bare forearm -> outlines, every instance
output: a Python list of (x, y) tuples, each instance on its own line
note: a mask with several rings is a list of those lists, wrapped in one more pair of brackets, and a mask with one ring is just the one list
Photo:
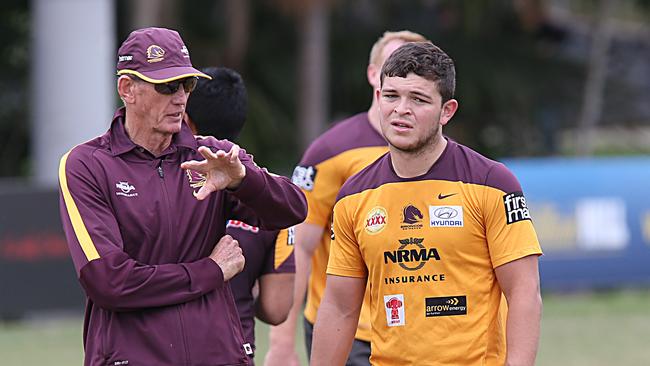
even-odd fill
[(343, 314), (333, 306), (328, 303), (323, 302), (319, 310), (316, 324), (314, 330), (310, 364), (312, 366), (329, 366), (344, 365), (350, 352), (360, 312)]
[(296, 248), (295, 252), (296, 270), (294, 281), (293, 298), (293, 302), (287, 318), (282, 324), (271, 328), (269, 338), (271, 345), (274, 346), (289, 345), (293, 347), (295, 340), (296, 328), (298, 321), (301, 317), (307, 286), (309, 275), (311, 271), (311, 257), (303, 250)]
[(529, 293), (524, 293), (511, 296), (508, 302), (507, 336), (507, 351), (506, 366), (530, 366), (534, 365), (538, 346), (540, 330), (540, 324), (542, 309), (542, 303), (541, 298), (537, 290), (530, 289)]
[(259, 278), (259, 295), (256, 302), (256, 316), (261, 320), (269, 324), (274, 325), (280, 324), (286, 320), (290, 311), (293, 299), (294, 273), (274, 273), (264, 275)]

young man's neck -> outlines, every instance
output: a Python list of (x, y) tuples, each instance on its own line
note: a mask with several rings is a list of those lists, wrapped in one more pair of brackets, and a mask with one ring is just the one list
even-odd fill
[(161, 134), (144, 127), (146, 123), (138, 123), (138, 118), (130, 114), (129, 116), (128, 109), (125, 118), (125, 130), (130, 139), (136, 144), (144, 148), (155, 156), (160, 156), (165, 149), (170, 146), (173, 135), (171, 134)]
[(442, 135), (438, 135), (431, 144), (416, 152), (407, 152), (399, 150), (390, 145), (390, 152), (393, 169), (398, 176), (402, 178), (411, 178), (420, 176), (426, 174), (439, 158), (447, 146), (447, 141)]

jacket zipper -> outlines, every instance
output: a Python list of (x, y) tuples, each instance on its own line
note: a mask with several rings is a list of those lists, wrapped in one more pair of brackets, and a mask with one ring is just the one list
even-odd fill
[[(167, 226), (167, 234), (168, 240), (172, 241), (172, 228), (171, 221), (169, 217), (169, 212), (171, 212), (171, 208), (169, 202), (169, 197), (167, 189), (164, 180), (163, 159), (161, 159), (156, 169), (157, 172), (161, 180), (161, 184), (163, 192), (163, 198), (165, 202), (165, 207), (166, 215), (165, 215)], [(185, 353), (185, 364), (190, 365), (191, 363), (189, 351), (187, 346), (187, 342), (184, 327), (182, 315), (180, 306), (177, 309), (179, 320), (180, 330), (184, 353)]]
[(185, 364), (187, 365), (191, 365), (190, 353), (188, 348), (187, 343), (185, 332), (183, 319), (181, 309), (181, 307), (177, 306), (177, 310), (179, 319), (180, 330), (182, 338), (183, 347), (185, 355)]

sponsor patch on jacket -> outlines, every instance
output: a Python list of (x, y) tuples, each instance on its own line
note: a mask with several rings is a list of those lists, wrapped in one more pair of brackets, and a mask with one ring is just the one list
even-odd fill
[(293, 183), (304, 190), (308, 191), (312, 191), (314, 187), (315, 180), (317, 172), (316, 168), (312, 166), (296, 166), (292, 175), (292, 183)]
[(529, 210), (527, 206), (525, 198), (522, 191), (517, 191), (506, 194), (503, 197), (507, 224), (511, 224), (520, 221), (527, 220), (531, 220)]
[(425, 316), (428, 317), (449, 316), (456, 315), (467, 315), (467, 307), (466, 296), (454, 296), (450, 297), (443, 297), (425, 298)]
[(139, 195), (138, 194), (135, 190), (135, 186), (132, 185), (127, 182), (129, 181), (121, 181), (118, 183), (116, 183), (116, 188), (120, 190), (115, 192), (117, 196), (131, 197), (135, 197)]
[(250, 225), (238, 220), (228, 220), (226, 226), (226, 228), (235, 228), (247, 231), (254, 233), (258, 233), (259, 232), (259, 228), (255, 226)]

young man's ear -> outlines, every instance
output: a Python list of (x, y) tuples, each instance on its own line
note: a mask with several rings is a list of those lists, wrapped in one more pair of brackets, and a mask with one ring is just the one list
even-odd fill
[(118, 94), (125, 104), (130, 104), (134, 103), (135, 99), (135, 91), (136, 81), (132, 79), (126, 75), (121, 75), (117, 81), (117, 86)]
[(454, 115), (457, 110), (459, 105), (457, 100), (453, 99), (450, 99), (442, 105), (440, 116), (440, 124), (444, 126), (445, 125), (449, 122)]

